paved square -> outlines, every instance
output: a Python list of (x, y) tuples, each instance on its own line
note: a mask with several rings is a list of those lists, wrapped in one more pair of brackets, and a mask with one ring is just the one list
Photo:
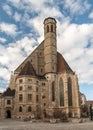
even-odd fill
[(5, 120), (1, 120), (0, 118), (0, 130), (93, 130), (93, 122), (81, 123), (58, 123), (54, 124), (42, 122), (35, 122), (27, 121), (27, 122), (9, 119)]

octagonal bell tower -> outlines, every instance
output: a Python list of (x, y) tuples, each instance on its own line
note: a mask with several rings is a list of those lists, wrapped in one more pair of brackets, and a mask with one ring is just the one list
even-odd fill
[(53, 18), (49, 17), (45, 19), (44, 22), (44, 54), (45, 68), (45, 74), (50, 73), (56, 73), (57, 71), (57, 54), (56, 39), (56, 20)]

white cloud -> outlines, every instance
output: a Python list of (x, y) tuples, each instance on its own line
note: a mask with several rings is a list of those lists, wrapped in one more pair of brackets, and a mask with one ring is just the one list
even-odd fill
[[(46, 0), (40, 0), (40, 2), (37, 2), (37, 0), (32, 0), (34, 1), (30, 0), (22, 0), (24, 1), (16, 0), (18, 1), (14, 0), (13, 1), (11, 0), (7, 0), (10, 2), (19, 9), (24, 9), (26, 13), (30, 13), (28, 12), (35, 14), (33, 13), (38, 13), (40, 17), (41, 14), (41, 17), (43, 13), (43, 17), (50, 16), (51, 14), (52, 17), (57, 16), (59, 16), (60, 18), (61, 14), (61, 13), (56, 6), (56, 5), (53, 0), (50, 0), (49, 2)], [(52, 4), (52, 6), (51, 7), (47, 6), (46, 7), (46, 3)]]
[(14, 4), (18, 4), (22, 1), (20, 0), (7, 0), (7, 1), (12, 3)]
[(60, 10), (55, 7), (50, 8), (52, 7), (46, 7), (45, 11), (43, 6), (41, 12), (41, 13), (41, 16), (47, 17), (51, 16), (49, 17), (56, 17), (57, 18), (58, 17), (63, 18), (63, 14), (59, 11)]
[(3, 9), (7, 14), (11, 16), (12, 14), (12, 10), (10, 6), (9, 5), (5, 5), (4, 4)]
[(0, 46), (0, 66), (1, 64), (0, 69), (0, 77), (1, 77), (6, 80), (9, 80), (11, 71), (14, 71), (19, 64), (21, 64), (21, 63), (33, 50), (34, 49), (36, 48), (34, 46), (33, 48), (33, 43), (35, 43), (35, 40), (33, 39), (27, 38), (29, 37), (24, 37), (24, 38), (18, 41), (15, 42), (17, 43), (12, 43), (10, 44), (6, 47), (5, 47), (1, 45)]
[[(61, 45), (59, 46), (61, 47), (57, 47), (62, 50), (67, 50), (67, 51), (72, 48), (86, 47), (88, 43), (89, 40), (91, 40), (93, 31), (93, 24), (89, 24), (91, 25), (87, 24), (78, 25), (76, 24), (68, 24), (70, 23), (66, 24), (66, 25), (63, 31), (64, 22), (63, 24), (59, 23), (58, 32), (60, 32), (59, 36), (58, 37), (59, 45), (57, 46)], [(62, 40), (62, 43), (59, 42)], [(62, 45), (63, 42), (63, 47)]]
[(7, 52), (5, 47), (2, 45), (0, 45), (0, 64), (3, 65), (8, 65), (9, 59), (9, 58), (6, 52)]
[(7, 80), (5, 79), (9, 79), (9, 76), (10, 74), (8, 69), (2, 67), (2, 69), (0, 66), (0, 77), (3, 77), (3, 79)]
[(29, 2), (34, 6), (32, 7), (41, 8), (42, 4), (43, 6), (46, 1), (47, 3), (47, 0), (40, 0), (40, 2), (37, 2), (37, 0), (31, 1), (33, 0), (24, 0), (24, 1), (29, 3)]
[(92, 19), (93, 19), (93, 13), (92, 11), (89, 15), (89, 18)]
[(14, 16), (13, 16), (15, 20), (15, 21), (19, 22), (21, 19), (21, 14), (20, 14), (16, 12), (15, 12)]
[(12, 36), (17, 34), (17, 26), (14, 24), (4, 23), (4, 22), (0, 24), (0, 31), (4, 32), (8, 35), (12, 35)]
[(87, 0), (83, 1), (84, 0), (64, 0), (64, 8), (69, 9), (71, 14), (76, 14), (79, 15), (77, 14), (83, 15), (81, 14), (85, 13), (86, 10), (90, 9), (91, 5), (89, 4)]
[[(40, 28), (43, 24), (42, 19), (46, 18), (47, 17), (52, 17), (59, 18), (63, 20), (64, 18), (63, 14), (61, 13), (63, 12), (60, 12), (59, 8), (57, 8), (53, 1), (54, 0), (50, 0), (49, 3), (50, 5), (50, 3), (54, 6), (50, 7), (46, 5), (47, 1), (48, 0), (42, 0), (39, 2), (38, 2), (35, 0), (34, 1), (30, 0), (24, 0), (20, 2), (20, 0), (16, 0), (18, 1), (14, 0), (13, 1), (11, 0), (7, 0), (10, 2), (19, 9), (21, 9), (25, 10), (24, 13), (25, 14), (20, 15), (19, 13), (15, 12), (14, 17), (14, 18), (16, 21), (20, 21), (21, 20), (20, 24), (21, 23), (23, 23), (22, 25), (25, 24), (27, 26), (32, 27), (30, 26), (34, 27), (34, 28), (37, 34), (38, 33), (40, 35), (42, 34), (43, 30), (42, 28), (40, 31)], [(31, 16), (31, 14), (40, 14), (38, 15), (33, 19)], [(19, 25), (21, 26), (21, 24)], [(24, 28), (23, 26), (22, 28)]]
[[(54, 12), (56, 11), (52, 12), (51, 11), (52, 9), (53, 11), (53, 8), (57, 10), (60, 8), (58, 7), (60, 4), (60, 7), (63, 6), (62, 8), (64, 8), (63, 10), (64, 12), (64, 9), (69, 10), (72, 15), (74, 14), (81, 15), (86, 12), (86, 11), (90, 9), (91, 5), (90, 4), (87, 0), (83, 1), (84, 0), (65, 0), (59, 1), (61, 0), (54, 0), (56, 1), (50, 0), (49, 2), (46, 0), (40, 0), (40, 2), (37, 2), (37, 0), (32, 0), (34, 1), (30, 0), (21, 0), (23, 1), (19, 0), (7, 0), (7, 1), (12, 3), (13, 5), (14, 6), (19, 9), (23, 9), (27, 11), (28, 13), (29, 11), (34, 13), (36, 12), (40, 14), (42, 12), (44, 12), (48, 15), (53, 15), (52, 18), (55, 14)], [(47, 5), (51, 5), (50, 8), (51, 7), (50, 11), (49, 10), (47, 14), (47, 11), (49, 7), (49, 6)], [(62, 13), (61, 9), (59, 12), (60, 13)], [(46, 4), (47, 3), (49, 4)]]
[[(93, 76), (93, 58), (92, 60), (93, 54), (93, 46), (92, 47), (91, 45), (93, 45), (93, 28), (93, 24), (84, 24), (80, 25), (74, 24), (70, 24), (69, 22), (65, 21), (65, 23), (58, 23), (58, 33), (59, 31), (58, 39), (57, 44), (58, 42), (58, 49), (63, 55), (68, 63), (75, 72), (76, 70), (76, 72), (79, 77), (80, 84), (81, 83), (88, 83), (93, 84), (92, 78)], [(91, 47), (86, 47), (88, 46), (89, 43)]]
[(0, 88), (0, 93), (3, 93), (5, 90), (5, 88), (1, 87)]
[(0, 41), (1, 43), (5, 43), (7, 40), (4, 38), (0, 37)]

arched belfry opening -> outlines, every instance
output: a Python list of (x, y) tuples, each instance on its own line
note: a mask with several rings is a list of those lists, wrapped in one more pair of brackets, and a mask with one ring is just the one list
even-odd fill
[(11, 118), (11, 112), (12, 111), (8, 110), (6, 112), (6, 118)]
[(51, 25), (51, 32), (53, 32), (53, 25)]
[(47, 31), (45, 32), (49, 32), (49, 25), (47, 25)]

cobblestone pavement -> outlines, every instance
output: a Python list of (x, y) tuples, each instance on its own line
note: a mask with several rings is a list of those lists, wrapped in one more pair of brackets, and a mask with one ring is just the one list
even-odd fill
[(59, 123), (53, 124), (42, 122), (34, 122), (28, 121), (26, 122), (22, 121), (8, 120), (10, 119), (5, 120), (1, 120), (0, 118), (0, 130), (93, 130), (93, 122), (79, 123)]

